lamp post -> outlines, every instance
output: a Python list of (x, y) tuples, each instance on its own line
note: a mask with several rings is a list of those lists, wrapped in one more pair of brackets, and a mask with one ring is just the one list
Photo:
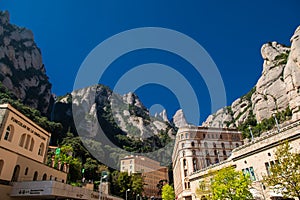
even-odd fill
[(99, 200), (101, 200), (102, 196), (102, 183), (103, 179), (106, 179), (108, 175), (106, 173), (103, 177), (101, 172), (101, 175), (99, 187)]
[(276, 126), (279, 134), (280, 130), (278, 120), (277, 121), (276, 114), (274, 113), (272, 114), (275, 120)]
[(249, 128), (248, 126), (250, 133), (251, 137), (251, 141), (255, 140), (254, 139), (254, 138), (251, 127), (249, 124)]
[(125, 200), (127, 200), (127, 192), (131, 191), (129, 190), (131, 189), (127, 189), (126, 192), (126, 196)]

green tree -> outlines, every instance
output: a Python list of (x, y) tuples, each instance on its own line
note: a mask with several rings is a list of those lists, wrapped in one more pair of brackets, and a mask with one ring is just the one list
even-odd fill
[(165, 200), (174, 200), (175, 198), (175, 193), (173, 187), (168, 184), (165, 184), (162, 188), (162, 199)]
[(126, 190), (130, 189), (129, 190), (127, 193), (128, 195), (128, 199), (136, 200), (135, 199), (136, 195), (141, 194), (143, 190), (143, 180), (141, 174), (137, 173), (130, 175), (129, 176), (127, 172), (123, 172), (115, 171), (111, 174), (111, 190), (112, 194), (119, 196), (125, 199)]
[[(199, 186), (196, 190), (196, 194), (199, 199), (203, 200), (212, 199), (212, 193), (211, 182), (210, 177), (206, 177), (201, 181), (199, 182)], [(211, 172), (209, 171), (208, 173), (210, 174)]]
[(252, 195), (250, 192), (250, 187), (251, 181), (248, 175), (244, 175), (241, 171), (237, 171), (232, 167), (228, 167), (222, 169), (218, 171), (214, 177), (213, 177), (211, 185), (212, 189), (212, 199), (215, 200), (221, 200), (225, 199), (236, 200), (243, 200), (252, 199)]
[(275, 191), (282, 193), (284, 197), (293, 196), (300, 198), (300, 161), (300, 156), (298, 153), (290, 151), (292, 150), (288, 142), (285, 142), (276, 149), (275, 154), (276, 163), (270, 167), (269, 175), (264, 177), (264, 182), (269, 186)]

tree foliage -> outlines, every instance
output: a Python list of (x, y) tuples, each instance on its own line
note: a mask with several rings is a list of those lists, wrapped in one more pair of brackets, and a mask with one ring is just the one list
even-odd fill
[(162, 199), (165, 200), (174, 200), (175, 198), (175, 193), (173, 187), (168, 184), (165, 184), (162, 188)]
[(207, 178), (203, 180), (203, 181), (199, 183), (199, 187), (196, 193), (201, 199), (224, 200), (222, 199), (239, 200), (245, 200), (252, 199), (252, 195), (250, 192), (250, 187), (251, 181), (248, 175), (244, 175), (241, 171), (237, 171), (232, 167), (228, 167), (220, 170), (216, 172), (211, 179)]
[(130, 189), (129, 190), (127, 193), (127, 199), (135, 200), (135, 197), (139, 194), (140, 196), (143, 190), (143, 179), (140, 173), (139, 175), (138, 173), (129, 175), (127, 174), (129, 173), (125, 172), (114, 171), (111, 175), (111, 190), (112, 194), (119, 196), (125, 199), (126, 194), (126, 190)]
[(274, 163), (270, 168), (269, 175), (264, 177), (264, 182), (269, 186), (275, 191), (284, 195), (284, 197), (293, 196), (300, 198), (300, 155), (291, 151), (292, 149), (287, 141), (280, 146), (276, 149), (275, 153), (275, 157), (276, 161)]

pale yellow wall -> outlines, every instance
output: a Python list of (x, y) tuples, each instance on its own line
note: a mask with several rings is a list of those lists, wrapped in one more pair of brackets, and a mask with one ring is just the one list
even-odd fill
[[(40, 162), (44, 162), (47, 151), (47, 147), (49, 142), (50, 134), (38, 126), (34, 124), (34, 123), (19, 112), (10, 106), (0, 105), (0, 109), (7, 109), (8, 107), (9, 112), (6, 112), (6, 117), (2, 124), (1, 128), (2, 132), (0, 140), (0, 146), (7, 149)], [(30, 136), (34, 141), (34, 145), (31, 152), (30, 149), (30, 145), (32, 140), (30, 139), (28, 148), (26, 149), (23, 147), (19, 146), (20, 141), (22, 134), (26, 134)], [(12, 127), (11, 133), (12, 135), (11, 141), (4, 140), (6, 130), (8, 126)], [(42, 155), (38, 155), (39, 148), (41, 143), (45, 144), (44, 145), (44, 149)], [(27, 135), (25, 138), (24, 145), (25, 146)]]

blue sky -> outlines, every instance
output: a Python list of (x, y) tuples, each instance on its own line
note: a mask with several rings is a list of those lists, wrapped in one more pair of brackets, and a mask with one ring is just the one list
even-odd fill
[[(100, 43), (114, 35), (127, 30), (143, 27), (162, 27), (178, 31), (196, 40), (209, 54), (217, 66), (224, 82), (228, 106), (237, 98), (248, 92), (256, 83), (261, 74), (263, 61), (260, 54), (260, 49), (263, 44), (270, 41), (276, 41), (290, 46), (289, 39), (300, 22), (299, 1), (295, 0), (279, 1), (281, 0), (251, 1), (234, 0), (230, 1), (182, 1), (176, 0), (168, 1), (156, 0), (146, 1), (142, 0), (136, 1), (84, 1), (58, 0), (46, 1), (29, 0), (25, 1), (3, 0), (0, 3), (0, 10), (9, 10), (11, 23), (28, 28), (33, 31), (36, 43), (41, 49), (46, 71), (53, 85), (52, 92), (58, 95), (63, 95), (72, 91), (74, 82), (77, 72), (87, 55)], [(201, 123), (211, 112), (211, 102), (208, 90), (201, 76), (195, 76), (188, 64), (177, 56), (163, 51), (150, 49), (132, 52), (117, 59), (108, 70), (105, 77), (101, 78), (101, 83), (113, 87), (120, 77), (134, 66), (153, 62), (160, 63), (176, 68), (190, 82), (196, 93), (199, 103)], [(180, 106), (177, 97), (169, 88), (155, 84), (140, 87), (136, 92), (144, 104), (149, 108), (155, 104), (159, 104), (166, 108), (170, 118)]]

